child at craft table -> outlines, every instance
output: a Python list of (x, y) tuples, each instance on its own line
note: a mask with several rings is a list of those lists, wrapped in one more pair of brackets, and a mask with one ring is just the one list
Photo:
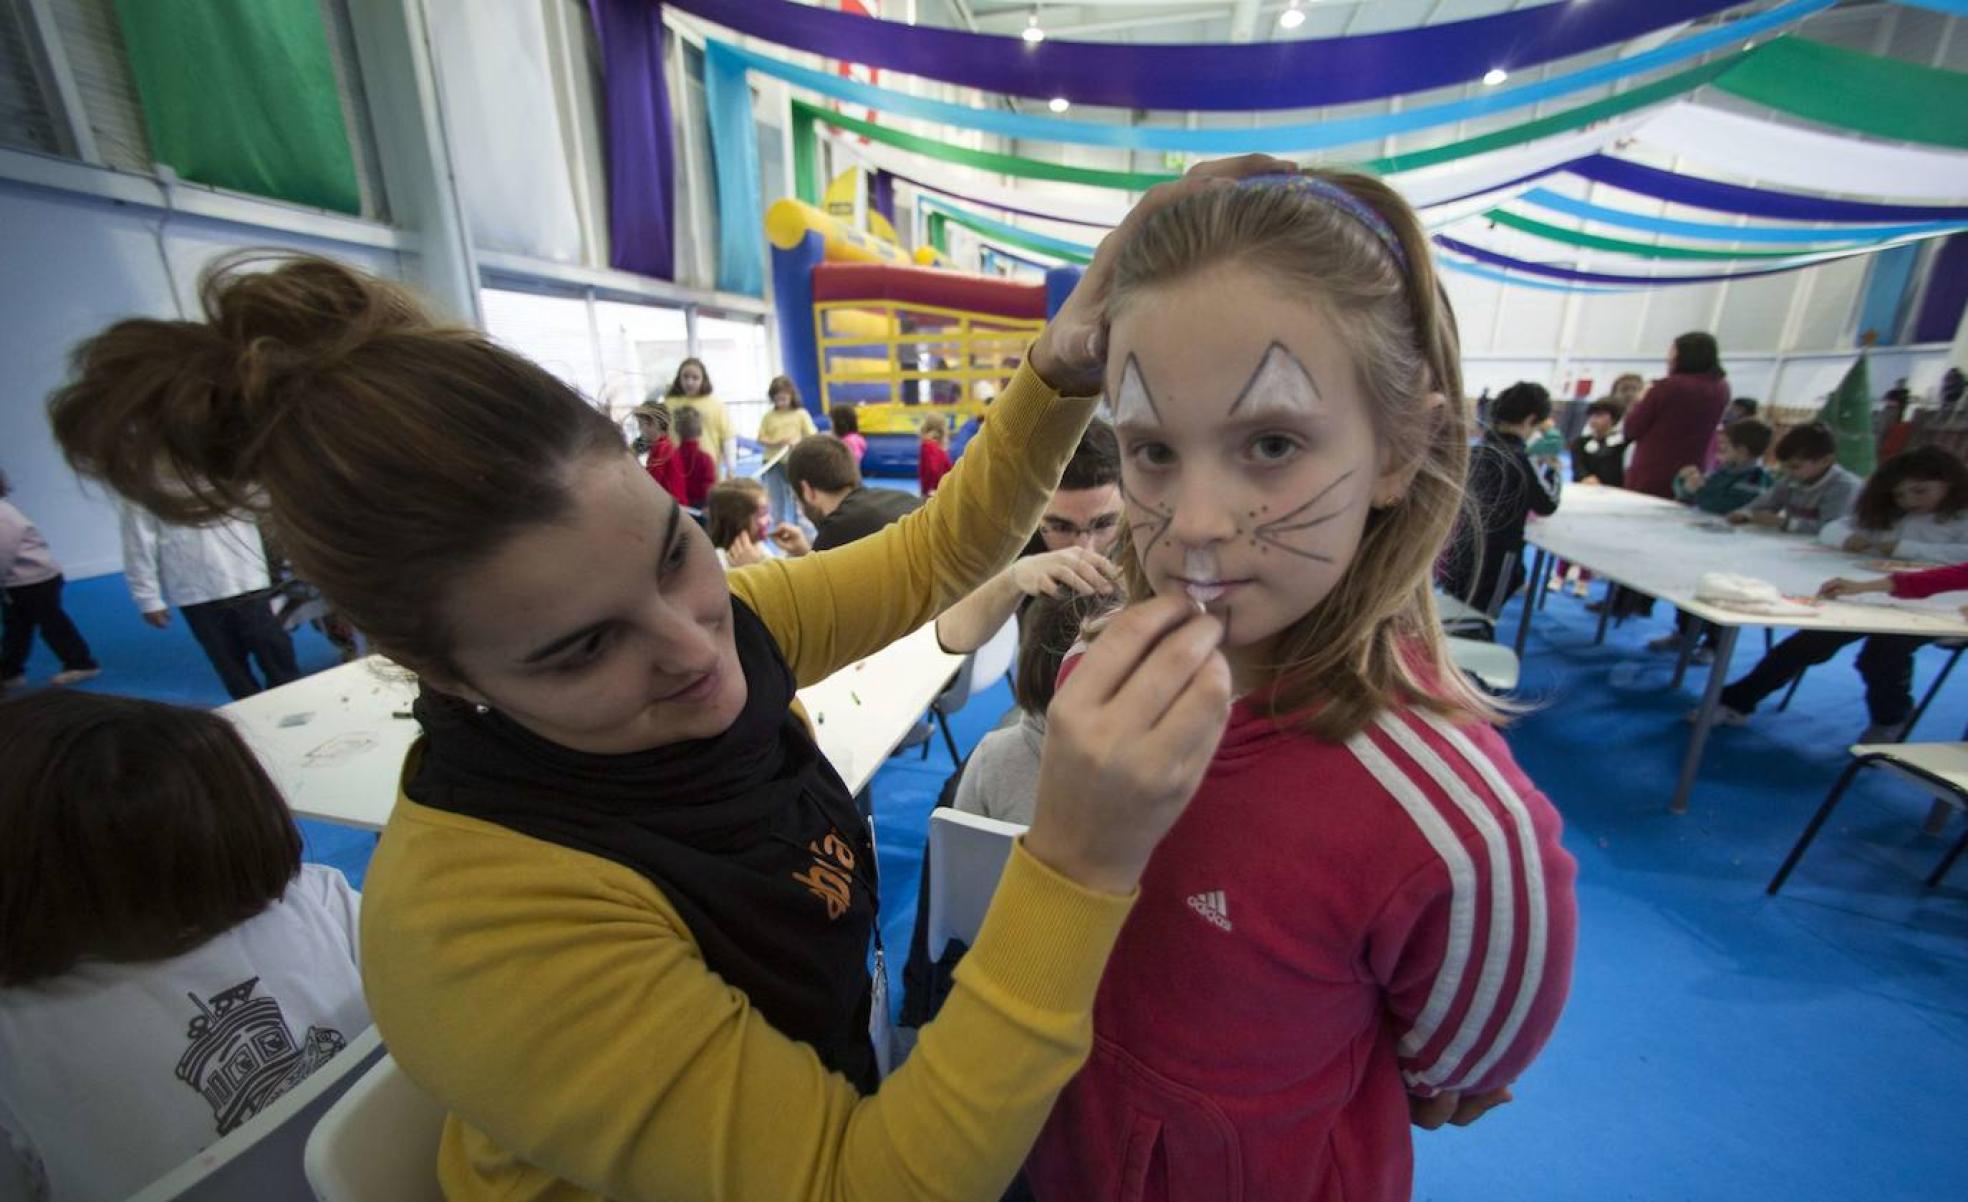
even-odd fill
[[(1865, 483), (1852, 518), (1828, 522), (1819, 532), (1819, 542), (1853, 553), (1867, 553), (1943, 562), (1968, 555), (1968, 469), (1954, 455), (1938, 447), (1921, 447), (1890, 459)], [(1921, 636), (1800, 629), (1777, 644), (1751, 671), (1721, 692), (1718, 722), (1741, 725), (1762, 699), (1785, 686), (1809, 667), (1824, 662), (1850, 643), (1864, 639), (1855, 665), (1865, 684), (1870, 724), (1858, 740), (1863, 743), (1891, 743), (1903, 739), (1913, 707), (1912, 682), (1914, 653), (1932, 640)]]
[[(1770, 476), (1761, 461), (1773, 437), (1769, 425), (1754, 419), (1741, 419), (1723, 429), (1716, 467), (1705, 475), (1693, 465), (1683, 467), (1672, 482), (1676, 499), (1709, 514), (1727, 516), (1762, 495), (1770, 486)], [(1695, 637), (1700, 629), (1702, 642), (1692, 657), (1696, 664), (1712, 663), (1717, 634), (1714, 627), (1680, 612), (1676, 619), (1676, 630), (1649, 642), (1646, 649), (1657, 652), (1678, 652), (1686, 639)]]
[(1844, 517), (1854, 505), (1863, 483), (1859, 477), (1836, 462), (1836, 438), (1827, 424), (1816, 422), (1788, 430), (1775, 446), (1783, 477), (1743, 507), (1725, 515), (1730, 524), (1752, 524), (1793, 533), (1816, 534), (1825, 523)]

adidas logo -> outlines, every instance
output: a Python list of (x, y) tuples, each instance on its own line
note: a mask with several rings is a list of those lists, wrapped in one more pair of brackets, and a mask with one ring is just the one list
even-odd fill
[(1208, 921), (1222, 930), (1227, 932), (1233, 929), (1227, 910), (1227, 899), (1223, 891), (1217, 890), (1190, 896), (1186, 901), (1189, 906)]

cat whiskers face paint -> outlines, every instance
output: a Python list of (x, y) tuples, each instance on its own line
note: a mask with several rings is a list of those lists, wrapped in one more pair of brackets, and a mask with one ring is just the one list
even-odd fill
[(1122, 454), (1121, 486), (1133, 554), (1154, 592), (1183, 595), (1226, 623), (1225, 648), (1246, 647), (1253, 663), (1267, 662), (1272, 640), (1330, 594), (1354, 556), (1366, 523), (1379, 455), (1370, 413), (1345, 343), (1322, 305), (1282, 292), (1262, 273), (1237, 264), (1138, 293), (1116, 317), (1109, 338), (1116, 365), (1109, 387)]

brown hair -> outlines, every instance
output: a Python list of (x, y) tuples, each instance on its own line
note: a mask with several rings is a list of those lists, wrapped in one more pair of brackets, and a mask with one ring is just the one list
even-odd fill
[(1774, 435), (1772, 428), (1767, 424), (1755, 418), (1743, 418), (1724, 427), (1722, 434), (1725, 440), (1742, 450), (1754, 459), (1760, 461), (1769, 449)]
[[(1393, 463), (1418, 465), (1414, 479), (1397, 503), (1371, 513), (1352, 563), (1328, 596), (1284, 632), (1269, 694), (1271, 713), (1327, 740), (1339, 740), (1358, 732), (1381, 711), (1404, 701), (1451, 716), (1499, 719), (1502, 707), (1479, 694), (1448, 661), (1432, 594), (1432, 568), (1462, 508), (1469, 436), (1455, 319), (1430, 257), (1427, 234), (1407, 202), (1380, 180), (1351, 172), (1307, 171), (1344, 190), (1386, 224), (1409, 267), (1405, 268), (1375, 230), (1334, 203), (1293, 189), (1257, 185), (1221, 188), (1186, 197), (1152, 216), (1120, 253), (1112, 286), (1110, 318), (1142, 291), (1174, 284), (1217, 266), (1246, 265), (1324, 308), (1342, 332), (1370, 405), (1378, 444)], [(1132, 596), (1141, 600), (1152, 592), (1125, 531), (1117, 555)], [(1447, 404), (1430, 406), (1429, 393), (1441, 393)]]
[(1063, 660), (1080, 636), (1083, 625), (1115, 604), (1106, 598), (1076, 596), (1040, 596), (1030, 601), (1019, 619), (1021, 625), (1013, 689), (1014, 703), (1027, 714), (1044, 716), (1053, 698)]
[(1958, 457), (1939, 445), (1926, 445), (1905, 451), (1881, 464), (1866, 482), (1855, 504), (1853, 519), (1856, 526), (1870, 530), (1881, 531), (1890, 529), (1907, 516), (1894, 495), (1897, 485), (1909, 481), (1931, 481), (1945, 484), (1948, 492), (1934, 512), (1942, 518), (1950, 518), (1968, 508), (1968, 469)]
[(673, 431), (679, 440), (692, 441), (700, 439), (705, 431), (702, 414), (692, 406), (680, 405), (674, 410)]
[(301, 866), (301, 838), (276, 787), (230, 723), (214, 714), (146, 701), (63, 690), (50, 690), (0, 704), (0, 756), (9, 780), (0, 794), (0, 985), (19, 985), (63, 974), (84, 957), (136, 963), (180, 955), (257, 914), (280, 897)]
[(1815, 421), (1788, 429), (1776, 442), (1775, 455), (1780, 462), (1797, 459), (1815, 459), (1835, 456), (1837, 449), (1837, 439), (1829, 425), (1821, 421)]
[[(701, 359), (690, 357), (681, 362), (665, 395), (671, 397), (710, 396), (714, 394), (714, 388), (706, 366)], [(703, 383), (702, 391), (695, 394), (686, 393), (682, 383), (682, 373), (684, 369), (693, 365), (698, 369)]]
[(169, 522), (197, 525), (237, 511), (263, 514), (302, 576), (320, 587), (337, 609), (390, 656), (412, 668), (456, 675), (440, 605), (452, 581), (522, 528), (556, 521), (570, 510), (569, 468), (590, 456), (625, 453), (621, 434), (603, 414), (554, 376), (474, 330), (437, 323), (405, 289), (324, 259), (250, 252), (219, 260), (200, 279), (203, 321), (125, 320), (87, 341), (74, 353), (73, 378), (49, 401), (53, 430), (71, 465)]
[(837, 405), (830, 410), (829, 417), (834, 433), (841, 435), (859, 432), (858, 411), (854, 405)]
[(859, 487), (862, 483), (861, 474), (851, 449), (836, 436), (825, 434), (807, 436), (796, 444), (783, 462), (786, 479), (796, 492), (802, 482), (821, 492), (836, 492)]
[(766, 490), (757, 480), (749, 478), (732, 478), (715, 484), (708, 493), (705, 506), (707, 532), (715, 547), (728, 550), (740, 534), (749, 532), (753, 525), (759, 501), (766, 498)]
[(768, 401), (776, 407), (776, 395), (783, 392), (790, 397), (793, 407), (798, 408), (801, 402), (800, 394), (796, 384), (789, 376), (779, 375), (772, 379), (767, 389)]
[(949, 437), (949, 420), (944, 414), (932, 412), (923, 416), (919, 429), (920, 437), (941, 442)]

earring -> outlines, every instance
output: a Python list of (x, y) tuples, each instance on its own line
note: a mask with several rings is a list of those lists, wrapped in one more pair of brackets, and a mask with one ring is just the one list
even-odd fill
[(490, 707), (484, 704), (480, 703), (473, 706), (474, 712), (481, 716), (486, 715), (490, 713)]

